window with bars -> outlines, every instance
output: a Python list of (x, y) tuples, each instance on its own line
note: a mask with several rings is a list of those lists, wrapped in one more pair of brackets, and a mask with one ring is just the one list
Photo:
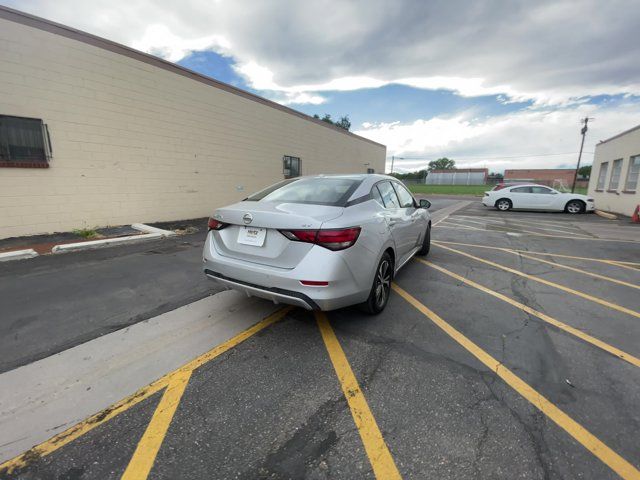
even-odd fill
[(283, 158), (283, 173), (286, 178), (292, 178), (297, 177), (301, 175), (301, 161), (299, 157), (285, 156)]
[(40, 119), (0, 115), (0, 166), (47, 166), (52, 154), (50, 140), (46, 124)]
[(603, 162), (600, 166), (599, 174), (596, 189), (599, 190), (603, 190), (604, 188), (607, 173), (608, 169), (608, 162)]
[(638, 182), (640, 175), (640, 155), (631, 156), (630, 160), (625, 185), (625, 191), (631, 192), (635, 192), (637, 188)]
[(608, 190), (617, 190), (619, 185), (621, 173), (622, 165), (622, 159), (613, 160)]

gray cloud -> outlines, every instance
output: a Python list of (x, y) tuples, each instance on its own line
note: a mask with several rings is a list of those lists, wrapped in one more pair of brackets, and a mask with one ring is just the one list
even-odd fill
[[(273, 73), (273, 82), (282, 87), (310, 84), (321, 84), (344, 77), (357, 76), (386, 81), (408, 78), (450, 77), (483, 79), (482, 87), (505, 90), (513, 95), (539, 99), (577, 97), (602, 93), (640, 93), (640, 44), (637, 40), (637, 27), (640, 23), (640, 5), (635, 1), (614, 0), (552, 1), (427, 1), (416, 0), (318, 1), (310, 2), (266, 0), (261, 2), (184, 0), (178, 4), (171, 1), (60, 0), (53, 2), (31, 0), (24, 2), (8, 2), (8, 5), (131, 45), (141, 46), (150, 51), (162, 52), (173, 59), (210, 40), (210, 47), (223, 52), (226, 48), (242, 63), (255, 62)], [(161, 26), (166, 34), (149, 35), (149, 26)], [(222, 36), (230, 45), (210, 39)], [(171, 45), (181, 44), (171, 56)]]

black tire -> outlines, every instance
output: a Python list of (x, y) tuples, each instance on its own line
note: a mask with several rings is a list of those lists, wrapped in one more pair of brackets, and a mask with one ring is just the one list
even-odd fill
[(570, 200), (565, 207), (565, 212), (569, 213), (570, 214), (577, 214), (584, 213), (585, 209), (585, 203), (579, 200)]
[(512, 209), (512, 203), (509, 199), (503, 198), (501, 198), (495, 202), (495, 206), (498, 210), (503, 211), (507, 211)]
[(431, 225), (429, 224), (426, 230), (421, 249), (417, 252), (417, 255), (422, 256), (427, 256), (430, 250), (430, 233)]
[(392, 259), (388, 252), (384, 252), (376, 269), (370, 294), (366, 302), (362, 305), (365, 311), (372, 315), (376, 315), (382, 312), (386, 306), (391, 292), (391, 282), (393, 278), (393, 274), (394, 268)]

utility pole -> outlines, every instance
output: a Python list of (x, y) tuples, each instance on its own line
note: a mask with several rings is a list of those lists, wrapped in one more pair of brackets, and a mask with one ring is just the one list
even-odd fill
[(586, 133), (588, 130), (588, 124), (589, 120), (593, 120), (592, 118), (586, 117), (580, 122), (584, 124), (581, 130), (582, 137), (580, 149), (578, 158), (577, 165), (572, 186), (571, 193), (574, 193), (577, 180), (578, 171), (580, 167), (582, 153), (585, 140)]
[[(392, 160), (390, 174), (393, 174), (394, 168), (395, 155), (394, 157), (392, 154)], [(403, 160), (406, 158), (402, 157), (398, 157), (399, 160)]]

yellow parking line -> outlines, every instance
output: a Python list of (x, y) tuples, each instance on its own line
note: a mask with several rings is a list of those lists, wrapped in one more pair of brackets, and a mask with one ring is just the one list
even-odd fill
[[(498, 227), (504, 230), (504, 233), (525, 233), (536, 236), (553, 237), (558, 236), (529, 230), (525, 230), (518, 226), (500, 225), (494, 224), (493, 227), (498, 229)], [(542, 228), (542, 230), (548, 230), (553, 231), (564, 234), (572, 233), (572, 236), (577, 236), (581, 238), (588, 239), (596, 238), (595, 237), (582, 234), (563, 231), (554, 230), (546, 229)], [(489, 225), (485, 225), (485, 229), (484, 228), (479, 230), (490, 231), (496, 231), (486, 228)], [(469, 220), (459, 220), (459, 222), (472, 222)], [(532, 228), (538, 228), (537, 226)], [(564, 235), (563, 238), (567, 238)]]
[(632, 266), (637, 264), (630, 262), (609, 261), (610, 264), (620, 267), (635, 271), (637, 272), (640, 271), (640, 267), (638, 266)]
[(617, 357), (628, 362), (636, 367), (640, 367), (640, 359), (585, 333), (580, 330), (570, 326), (513, 299), (466, 278), (431, 262), (418, 258), (414, 259), (442, 273), (505, 302), (556, 327)]
[(535, 281), (561, 290), (610, 308), (630, 315), (635, 317), (640, 318), (640, 312), (635, 311), (627, 308), (587, 294), (553, 282), (502, 265), (491, 261), (480, 258), (453, 248), (438, 244), (437, 242), (431, 242), (435, 245), (439, 247), (481, 262), (533, 281)]
[(576, 230), (579, 228), (572, 224), (567, 226), (567, 223), (557, 222), (542, 221), (535, 218), (531, 218), (529, 222), (527, 222), (511, 218), (508, 216), (499, 215), (501, 216), (474, 216), (474, 217), (462, 215), (456, 215), (456, 216), (473, 219), (484, 218), (498, 219), (496, 220), (490, 220), (493, 221), (502, 220), (506, 222), (517, 224), (531, 225), (532, 223), (549, 226), (560, 229), (568, 230), (572, 229)]
[(148, 477), (162, 443), (191, 376), (192, 371), (181, 371), (172, 377), (166, 388), (161, 400), (154, 413), (123, 475), (121, 480), (143, 480)]
[[(516, 234), (524, 236), (530, 235), (548, 238), (559, 238), (577, 240), (598, 241), (620, 243), (640, 243), (640, 241), (597, 237), (585, 237), (573, 235), (557, 235), (545, 234), (522, 230), (520, 231), (502, 231), (482, 229), (468, 226), (464, 226), (465, 229), (473, 229), (491, 233), (495, 233)], [(460, 225), (454, 227), (438, 225), (439, 228), (456, 229), (462, 229)]]
[[(499, 227), (517, 229), (522, 229), (521, 226), (516, 224), (516, 222), (508, 221), (508, 223), (502, 223), (494, 221), (489, 221), (481, 222), (476, 220), (472, 220), (465, 218), (458, 220), (461, 222), (467, 222), (485, 226), (489, 225)], [(586, 237), (590, 237), (590, 236), (578, 231), (566, 229), (567, 228), (551, 228), (539, 227), (534, 225), (528, 224), (523, 224), (530, 228), (534, 228), (538, 230), (548, 231), (553, 232), (565, 234), (573, 234), (582, 236)], [(527, 232), (527, 230), (522, 230), (520, 231)], [(532, 233), (540, 233), (538, 232), (529, 232)]]
[[(462, 224), (453, 224), (459, 226), (463, 226), (483, 231), (487, 231), (496, 232), (496, 230), (490, 229), (486, 227), (500, 228), (504, 231), (497, 231), (497, 233), (516, 233), (523, 234), (525, 233), (537, 236), (557, 236), (529, 230), (524, 230), (518, 226), (513, 226), (502, 224), (498, 224), (494, 223), (491, 225), (484, 224), (470, 220), (464, 219), (456, 220)], [(483, 225), (485, 228), (472, 227), (461, 222), (469, 222)], [(582, 238), (594, 238), (583, 234), (573, 233), (573, 235), (578, 235)], [(558, 233), (567, 234), (571, 232), (559, 232), (555, 230)]]
[(461, 229), (472, 230), (481, 231), (485, 231), (487, 230), (476, 227), (464, 225), (461, 225), (453, 223), (449, 223), (449, 221), (447, 221), (447, 222), (437, 226), (444, 228)]
[(283, 318), (293, 307), (286, 307), (275, 312), (253, 326), (247, 329), (230, 339), (198, 357), (184, 366), (167, 374), (129, 396), (55, 436), (20, 455), (0, 464), (0, 473), (11, 473), (16, 469), (24, 467), (34, 459), (46, 456), (73, 441), (158, 392), (167, 386), (174, 376), (190, 372), (205, 363), (213, 359), (269, 326)]
[(316, 320), (330, 358), (335, 370), (343, 392), (348, 404), (376, 478), (380, 480), (400, 479), (401, 476), (390, 453), (373, 415), (361, 390), (344, 352), (324, 312), (315, 312)]
[(438, 240), (439, 243), (450, 245), (455, 245), (475, 247), (479, 248), (506, 251), (506, 250), (533, 255), (539, 255), (556, 257), (561, 258), (575, 259), (610, 264), (617, 266), (637, 265), (640, 266), (640, 263), (622, 261), (607, 259), (599, 259), (588, 257), (584, 257), (567, 255), (544, 252), (540, 252), (524, 250), (513, 249), (505, 247), (497, 247), (485, 245), (457, 242)]
[(626, 480), (632, 479), (636, 480), (640, 479), (640, 471), (586, 429), (540, 393), (460, 332), (404, 290), (394, 283), (391, 288), (415, 308), (428, 318), (454, 340), (497, 375), (507, 384), (566, 432), (584, 447), (621, 477)]
[(638, 285), (627, 282), (610, 277), (594, 273), (570, 266), (552, 262), (539, 258), (519, 252), (508, 250), (509, 253), (533, 260), (560, 268), (572, 271), (596, 278), (614, 283), (636, 289), (640, 289), (640, 285)]

